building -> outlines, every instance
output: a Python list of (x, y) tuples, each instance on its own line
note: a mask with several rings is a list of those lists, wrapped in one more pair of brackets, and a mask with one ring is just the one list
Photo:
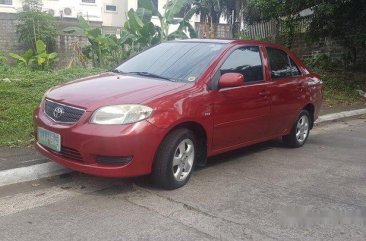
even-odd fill
[[(102, 27), (103, 32), (107, 34), (118, 34), (127, 19), (127, 13), (130, 8), (137, 9), (138, 7), (138, 0), (42, 0), (43, 10), (58, 18), (66, 20), (75, 20), (78, 16), (82, 16), (90, 22), (99, 23)], [(16, 13), (22, 10), (23, 0), (0, 0), (0, 13)], [(164, 12), (164, 6), (168, 0), (153, 0), (154, 4), (156, 4), (160, 12)], [(152, 20), (155, 24), (159, 25), (159, 20), (157, 16), (153, 16)], [(199, 17), (195, 16), (191, 20), (193, 27), (195, 22), (199, 22)], [(175, 29), (173, 25), (169, 31), (174, 31)]]
[[(95, 22), (102, 22), (102, 17), (101, 10), (103, 5), (102, 0), (42, 0), (43, 10), (47, 12), (56, 17), (70, 19), (75, 19), (79, 16), (83, 16), (90, 21)], [(0, 0), (0, 12), (5, 13), (16, 13), (22, 10), (23, 0)]]

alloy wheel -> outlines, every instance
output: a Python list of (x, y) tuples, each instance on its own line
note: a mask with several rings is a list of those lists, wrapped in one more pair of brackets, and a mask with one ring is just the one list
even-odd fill
[(195, 152), (194, 145), (191, 139), (183, 139), (177, 147), (174, 153), (172, 169), (175, 180), (180, 182), (185, 180), (189, 175), (192, 169), (194, 160)]

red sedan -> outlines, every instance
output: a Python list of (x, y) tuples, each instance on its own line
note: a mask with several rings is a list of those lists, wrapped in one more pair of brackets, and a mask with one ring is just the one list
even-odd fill
[(183, 40), (163, 43), (134, 56), (112, 71), (103, 74), (74, 81), (52, 88), (48, 91), (34, 115), (37, 137), (36, 147), (44, 156), (69, 168), (93, 175), (112, 177), (125, 177), (151, 174), (156, 183), (165, 188), (170, 189), (178, 188), (187, 183), (196, 164), (204, 164), (207, 157), (282, 136), (285, 144), (291, 147), (299, 147), (305, 144), (315, 120), (317, 119), (322, 100), (322, 82), (317, 74), (311, 73), (293, 53), (283, 47), (266, 42), (235, 40)]

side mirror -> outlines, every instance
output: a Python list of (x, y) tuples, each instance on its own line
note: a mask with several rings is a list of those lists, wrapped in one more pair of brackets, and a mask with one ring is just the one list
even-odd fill
[(244, 77), (242, 74), (236, 73), (227, 73), (222, 75), (219, 81), (219, 88), (230, 88), (242, 86), (244, 83)]

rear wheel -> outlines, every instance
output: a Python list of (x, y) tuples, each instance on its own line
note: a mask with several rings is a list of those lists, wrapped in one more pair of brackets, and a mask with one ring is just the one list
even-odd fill
[(196, 160), (196, 139), (192, 131), (185, 129), (178, 129), (171, 132), (164, 140), (159, 148), (154, 161), (152, 176), (156, 184), (166, 189), (175, 189), (184, 186), (188, 181), (192, 173)]
[(292, 128), (290, 134), (282, 137), (283, 141), (287, 146), (295, 148), (303, 146), (307, 140), (309, 135), (311, 123), (310, 113), (306, 110), (302, 110), (296, 122)]

